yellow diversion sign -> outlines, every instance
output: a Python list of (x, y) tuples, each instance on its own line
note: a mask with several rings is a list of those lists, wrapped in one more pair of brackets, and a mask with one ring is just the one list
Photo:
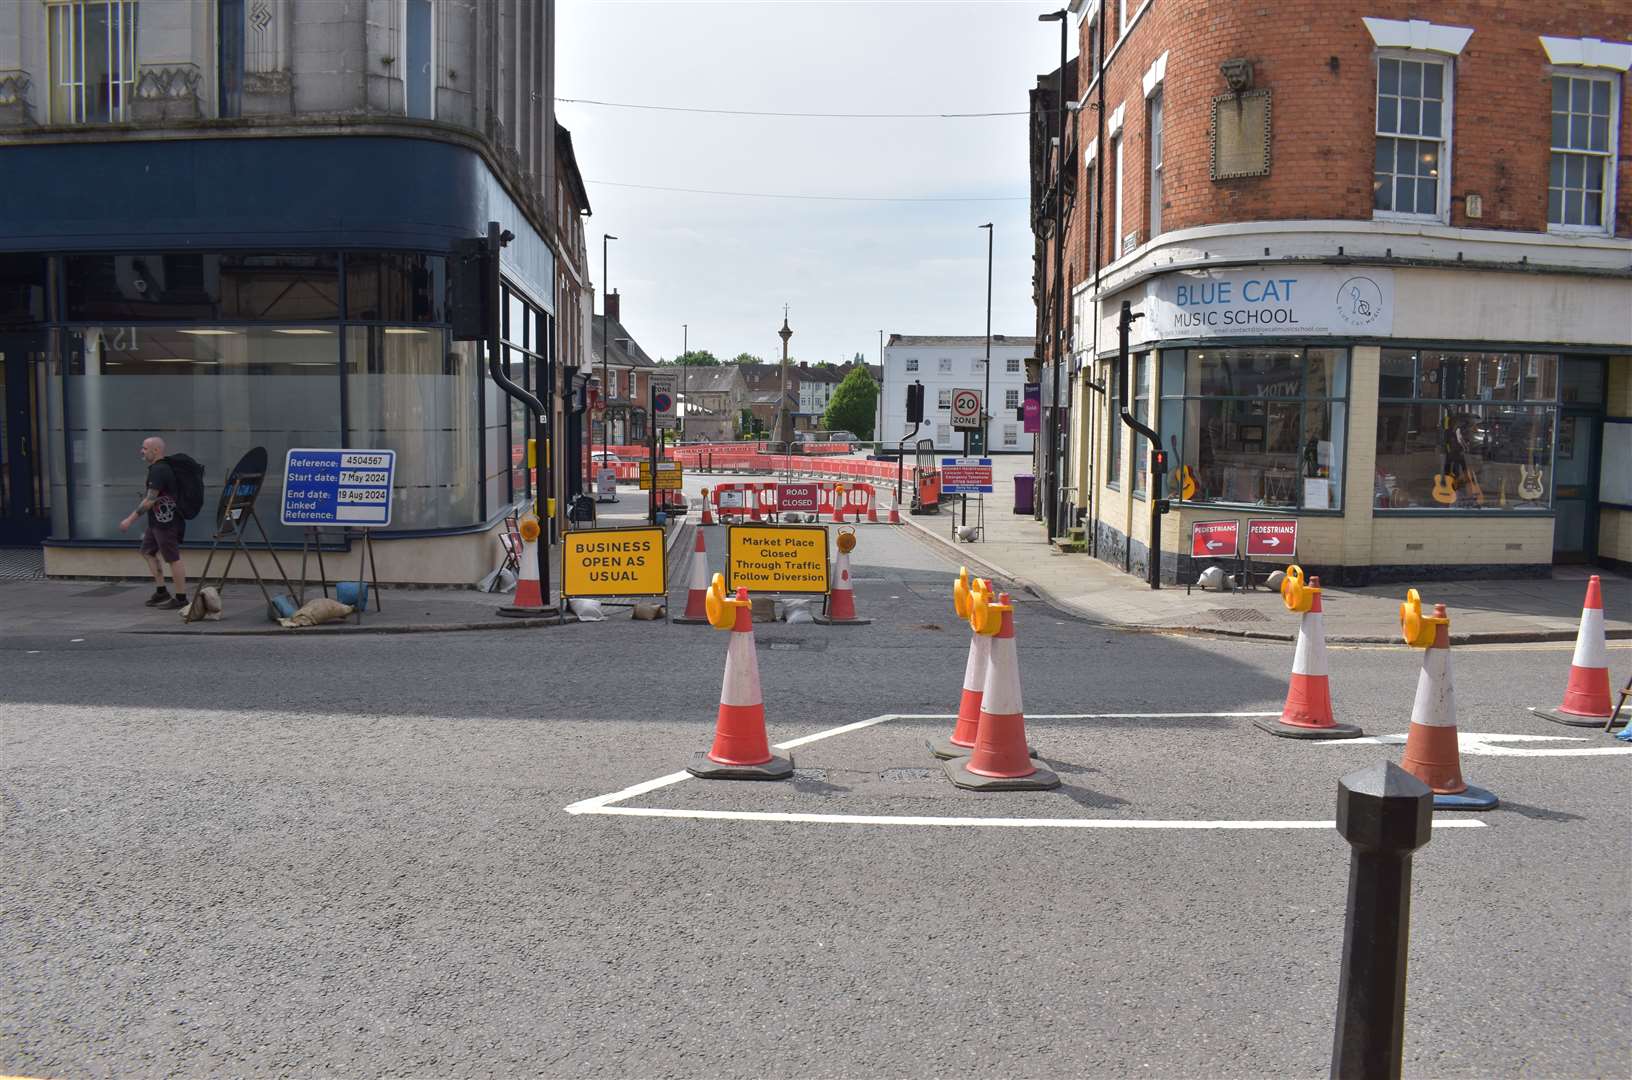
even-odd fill
[(563, 594), (573, 597), (609, 597), (663, 595), (667, 593), (664, 530), (659, 527), (624, 528), (570, 531), (563, 536)]
[(826, 594), (829, 581), (827, 533), (825, 526), (790, 526), (732, 525), (728, 531), (727, 588), (734, 589), (745, 586), (752, 592)]
[[(681, 490), (683, 486), (683, 471), (677, 462), (658, 462), (657, 467), (657, 490)], [(643, 461), (639, 465), (638, 477), (640, 490), (650, 490), (652, 486), (651, 463)]]

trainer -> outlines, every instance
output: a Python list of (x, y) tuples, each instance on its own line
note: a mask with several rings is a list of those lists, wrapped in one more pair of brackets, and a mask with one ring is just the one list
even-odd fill
[[(147, 606), (174, 610), (186, 607), (186, 577), (181, 555), (181, 546), (185, 529), (185, 519), (177, 499), (178, 485), (173, 468), (165, 461), (166, 449), (164, 439), (154, 436), (145, 439), (141, 446), (141, 456), (148, 466), (144, 496), (136, 508), (119, 523), (120, 532), (126, 532), (141, 514), (147, 513), (147, 524), (142, 536), (140, 551), (149, 566), (155, 585), (155, 592), (146, 602)], [(174, 589), (173, 597), (165, 588), (165, 576), (160, 563), (161, 557), (168, 566)]]

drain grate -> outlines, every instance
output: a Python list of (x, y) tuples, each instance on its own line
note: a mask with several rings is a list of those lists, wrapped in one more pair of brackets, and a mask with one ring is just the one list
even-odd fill
[(1248, 608), (1226, 608), (1222, 609), (1212, 609), (1208, 614), (1216, 621), (1241, 623), (1252, 622), (1264, 622), (1269, 621), (1268, 617), (1262, 612), (1256, 609)]
[(45, 579), (43, 560), (43, 548), (23, 548), (21, 549), (0, 549), (0, 581), (36, 581)]

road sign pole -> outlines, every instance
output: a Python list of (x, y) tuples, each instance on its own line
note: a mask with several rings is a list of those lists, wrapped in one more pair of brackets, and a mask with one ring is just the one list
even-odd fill
[(649, 454), (651, 482), (648, 514), (649, 524), (656, 524), (658, 492), (657, 468), (658, 464), (657, 419), (656, 402), (657, 390), (652, 376), (648, 374), (648, 400)]

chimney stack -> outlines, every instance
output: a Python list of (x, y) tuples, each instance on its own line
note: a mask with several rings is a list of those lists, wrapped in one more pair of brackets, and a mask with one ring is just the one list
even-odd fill
[(606, 316), (613, 322), (621, 322), (619, 295), (616, 289), (605, 295), (604, 303)]

